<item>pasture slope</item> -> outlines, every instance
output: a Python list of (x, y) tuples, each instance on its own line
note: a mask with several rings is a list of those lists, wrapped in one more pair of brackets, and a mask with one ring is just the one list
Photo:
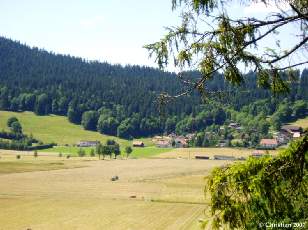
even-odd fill
[[(49, 230), (60, 229), (64, 230), (79, 229), (99, 230), (104, 229), (137, 229), (157, 230), (164, 229), (199, 229), (198, 219), (202, 218), (207, 207), (204, 197), (204, 177), (213, 167), (223, 165), (224, 161), (206, 161), (175, 159), (140, 159), (118, 160), (92, 160), (92, 158), (73, 158), (67, 159), (49, 155), (36, 157), (23, 155), (18, 161), (13, 154), (4, 153), (0, 151), (2, 165), (9, 164), (12, 171), (0, 174), (0, 184), (6, 186), (1, 186), (0, 193), (0, 230), (40, 229)], [(38, 162), (48, 165), (64, 166), (68, 168), (46, 171), (41, 171)], [(33, 166), (31, 172), (18, 172), (18, 167), (13, 164), (28, 164)], [(115, 175), (119, 175), (119, 180), (114, 182), (109, 179)]]
[[(71, 146), (82, 140), (97, 140), (102, 142), (100, 143), (105, 143), (107, 139), (113, 139), (121, 145), (123, 155), (125, 146), (132, 145), (132, 141), (125, 140), (117, 137), (105, 135), (92, 131), (84, 130), (82, 126), (70, 123), (65, 116), (50, 115), (46, 116), (38, 116), (31, 112), (20, 112), (0, 111), (0, 130), (8, 130), (6, 123), (8, 118), (14, 116), (20, 120), (25, 134), (33, 134), (34, 137), (46, 143), (50, 143), (54, 142), (60, 145), (53, 148), (41, 151), (43, 152), (53, 152), (73, 155), (77, 155), (78, 149), (77, 147)], [(150, 138), (141, 138), (147, 147), (143, 148), (134, 148), (131, 157), (142, 157), (156, 155), (165, 152), (170, 151), (170, 149), (156, 148), (153, 145)], [(90, 152), (91, 148), (84, 148), (88, 155)], [(65, 145), (71, 145), (69, 146), (63, 146)]]
[(20, 112), (0, 111), (0, 129), (8, 130), (6, 123), (8, 118), (12, 116), (17, 117), (21, 123), (24, 133), (28, 134), (32, 134), (38, 139), (46, 143), (50, 143), (54, 142), (60, 145), (70, 144), (69, 145), (75, 144), (81, 140), (98, 140), (104, 143), (106, 140), (111, 138), (123, 145), (127, 145), (129, 141), (115, 137), (99, 134), (101, 133), (85, 130), (81, 127), (83, 126), (73, 124), (67, 121), (67, 117), (63, 116), (54, 115), (42, 116), (38, 116), (31, 112)]

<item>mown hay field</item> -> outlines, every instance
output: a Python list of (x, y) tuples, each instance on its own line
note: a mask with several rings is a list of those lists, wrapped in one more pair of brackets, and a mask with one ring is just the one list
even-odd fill
[[(198, 229), (199, 225), (198, 219), (203, 217), (204, 210), (208, 209), (207, 203), (204, 198), (204, 177), (214, 167), (227, 163), (222, 161), (205, 161), (178, 159), (139, 159), (117, 160), (95, 160), (91, 158), (83, 158), (73, 157), (69, 159), (63, 158), (53, 155), (40, 155), (36, 158), (29, 154), (23, 153), (18, 161), (15, 156), (19, 152), (0, 152), (0, 161), (3, 165), (10, 164), (11, 172), (0, 174), (0, 229), (10, 230), (29, 229), (42, 229), (46, 230), (60, 228), (65, 230), (76, 229)], [(31, 165), (31, 171), (19, 171), (16, 165), (26, 163)], [(109, 180), (116, 175), (120, 178), (117, 182)], [(62, 166), (58, 168), (48, 168), (48, 165)]]
[[(250, 156), (254, 150), (255, 149), (239, 148), (217, 148), (207, 147), (205, 148), (181, 148), (173, 149), (167, 152), (154, 156), (157, 158), (177, 158), (190, 159), (194, 159), (196, 155), (197, 156), (207, 156), (211, 158), (215, 155), (219, 155), (232, 156), (236, 158), (242, 157), (246, 158)], [(269, 150), (268, 153), (272, 155), (276, 155), (278, 152), (278, 150)]]

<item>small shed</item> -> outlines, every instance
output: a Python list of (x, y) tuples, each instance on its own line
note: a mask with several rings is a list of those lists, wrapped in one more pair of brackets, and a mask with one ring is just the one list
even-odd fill
[(214, 155), (214, 160), (235, 160), (237, 159), (233, 156), (221, 155)]
[(144, 143), (145, 142), (139, 141), (133, 141), (133, 147), (144, 147), (145, 146)]
[(77, 143), (78, 148), (79, 147), (95, 147), (99, 144), (101, 143), (98, 141), (87, 141), (83, 140)]
[(201, 156), (197, 155), (196, 157), (195, 155), (195, 159), (205, 160), (209, 160), (209, 156)]

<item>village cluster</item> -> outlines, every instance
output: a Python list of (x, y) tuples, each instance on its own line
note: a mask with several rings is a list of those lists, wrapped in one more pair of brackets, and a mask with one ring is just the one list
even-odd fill
[[(292, 140), (301, 137), (302, 131), (303, 131), (301, 127), (292, 125), (285, 125), (281, 127), (279, 132), (273, 133), (273, 138), (261, 139), (259, 144), (252, 152), (251, 156), (255, 157), (259, 157), (268, 154), (267, 150), (274, 150), (279, 146), (288, 144)], [(190, 143), (197, 135), (192, 133), (185, 135), (177, 135), (173, 133), (172, 134), (159, 136), (153, 136), (152, 141), (156, 147), (161, 148), (188, 148)], [(101, 142), (97, 141), (81, 141), (77, 143), (77, 147), (96, 147)], [(233, 122), (228, 125), (227, 127), (238, 131), (242, 131), (243, 129), (239, 123)], [(144, 142), (140, 140), (133, 140), (132, 145), (133, 147), (138, 148), (146, 147)], [(226, 140), (221, 140), (215, 147), (226, 147)], [(225, 159), (225, 156), (215, 155), (214, 159)], [(196, 156), (196, 159), (208, 159), (208, 157), (200, 156)], [(229, 156), (227, 160), (232, 160)]]

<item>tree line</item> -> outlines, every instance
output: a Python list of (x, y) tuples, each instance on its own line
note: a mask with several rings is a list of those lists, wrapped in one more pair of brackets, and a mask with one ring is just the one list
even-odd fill
[[(269, 96), (269, 92), (257, 87), (257, 79), (255, 73), (250, 72), (245, 75), (243, 85), (235, 90), (235, 86), (228, 82), (223, 75), (218, 73), (204, 86), (204, 90), (209, 93), (208, 101), (203, 101), (196, 92), (191, 95), (168, 103), (161, 111), (157, 97), (162, 93), (177, 95), (184, 87), (183, 80), (199, 79), (201, 75), (197, 72), (185, 72), (180, 81), (175, 74), (148, 67), (111, 65), (107, 63), (91, 62), (79, 58), (51, 53), (35, 48), (31, 48), (0, 36), (0, 109), (14, 111), (33, 111), (38, 115), (54, 114), (67, 116), (69, 121), (76, 124), (80, 124), (86, 129), (110, 135), (116, 135), (123, 138), (128, 138), (175, 132), (179, 134), (199, 131), (212, 125), (221, 125), (230, 119), (230, 109), (240, 112), (242, 108), (260, 100), (272, 109), (264, 114), (269, 115), (275, 113), (281, 100), (286, 99), (291, 103), (298, 100), (308, 101), (308, 71), (294, 71), (294, 80), (289, 82), (291, 90), (290, 94), (277, 97), (276, 100), (264, 101)], [(283, 122), (281, 113), (277, 112), (274, 117)], [(288, 78), (285, 73), (281, 72), (281, 77)], [(258, 109), (254, 107), (255, 114)], [(211, 98), (212, 93), (215, 97)]]

